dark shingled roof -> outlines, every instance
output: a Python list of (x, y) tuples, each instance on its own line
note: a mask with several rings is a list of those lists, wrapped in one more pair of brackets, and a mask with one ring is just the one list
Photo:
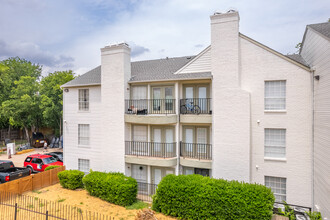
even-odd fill
[(285, 56), (307, 67), (309, 67), (308, 63), (306, 62), (300, 54), (290, 54), (292, 55), (287, 55)]
[(76, 78), (70, 81), (63, 85), (61, 86), (64, 87), (78, 86), (91, 85), (97, 85), (101, 84), (101, 66), (99, 66), (95, 68)]
[[(211, 78), (211, 72), (201, 73), (177, 74), (173, 74), (185, 65), (192, 60), (196, 56), (183, 56), (185, 57), (180, 57), (160, 59), (155, 60), (137, 61), (131, 63), (131, 77), (130, 82), (149, 81), (179, 79), (204, 78)], [(99, 66), (93, 69), (69, 82), (61, 86), (63, 87), (79, 86), (90, 85), (97, 85), (101, 84), (101, 66)]]
[(330, 40), (330, 22), (324, 22), (326, 23), (312, 24), (308, 25), (308, 27), (309, 27), (323, 35), (329, 38)]

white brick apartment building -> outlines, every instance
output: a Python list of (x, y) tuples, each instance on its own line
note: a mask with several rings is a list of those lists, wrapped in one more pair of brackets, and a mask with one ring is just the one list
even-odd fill
[[(129, 45), (125, 44), (107, 46), (101, 49), (101, 66), (94, 69), (62, 86), (64, 93), (63, 107), (64, 121), (64, 162), (68, 169), (79, 169), (86, 172), (90, 169), (102, 171), (119, 171), (135, 178), (141, 183), (158, 184), (166, 174), (190, 174), (194, 173), (219, 178), (264, 184), (272, 188), (278, 201), (285, 200), (289, 203), (303, 206), (312, 207), (318, 202), (318, 208), (322, 209), (329, 201), (318, 199), (323, 192), (329, 194), (329, 178), (324, 178), (323, 190), (313, 194), (316, 185), (312, 178), (317, 175), (313, 168), (315, 163), (314, 154), (314, 134), (313, 97), (315, 84), (313, 63), (308, 58), (309, 48), (314, 46), (308, 30), (305, 35), (303, 47), (300, 55), (284, 55), (240, 33), (238, 12), (231, 11), (227, 13), (211, 15), (211, 45), (195, 56), (171, 58), (131, 62)], [(320, 104), (320, 111), (329, 111), (329, 106)], [(319, 74), (323, 74), (329, 76), (329, 67)], [(321, 146), (318, 155), (323, 158)], [(329, 50), (327, 50), (327, 61), (329, 65)], [(329, 167), (323, 168), (323, 172), (329, 171)], [(318, 135), (326, 135), (319, 130)], [(318, 122), (322, 123), (321, 115)], [(329, 166), (329, 160), (325, 163)]]

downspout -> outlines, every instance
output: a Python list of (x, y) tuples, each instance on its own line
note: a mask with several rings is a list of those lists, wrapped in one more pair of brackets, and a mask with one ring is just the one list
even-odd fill
[(314, 167), (315, 166), (314, 159), (314, 139), (315, 133), (314, 135), (315, 117), (315, 100), (314, 81), (315, 69), (313, 66), (311, 69), (312, 76), (311, 74), (312, 86), (312, 211), (314, 211), (315, 205), (315, 198), (314, 194), (315, 194), (314, 184), (315, 180)]

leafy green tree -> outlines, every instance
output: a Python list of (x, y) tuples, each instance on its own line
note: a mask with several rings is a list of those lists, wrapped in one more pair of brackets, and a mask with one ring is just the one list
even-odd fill
[[(0, 109), (4, 101), (8, 100), (13, 99), (12, 97), (13, 93), (17, 87), (17, 84), (15, 84), (15, 81), (19, 81), (22, 76), (29, 76), (37, 80), (38, 80), (41, 75), (41, 71), (42, 69), (40, 65), (32, 63), (24, 59), (17, 57), (12, 57), (14, 58), (9, 58), (0, 62)], [(0, 124), (0, 128), (4, 128), (9, 126), (9, 114), (2, 110), (1, 111)]]
[(63, 99), (63, 92), (60, 87), (60, 86), (73, 79), (74, 79), (74, 74), (71, 70), (69, 71), (60, 71), (52, 73), (45, 77), (43, 77), (40, 83), (41, 84), (40, 88), (41, 102), (41, 108), (44, 120), (44, 125), (51, 127), (55, 130), (56, 135), (60, 135), (62, 117)]
[(24, 128), (28, 141), (30, 141), (28, 133), (28, 130), (33, 127), (40, 127), (42, 120), (42, 115), (40, 109), (40, 100), (41, 98), (38, 91), (39, 89), (39, 84), (35, 77), (29, 76), (21, 76), (19, 81), (14, 81), (15, 86), (13, 88), (11, 92), (10, 98), (2, 103), (1, 114), (8, 118), (9, 118), (9, 125), (16, 127)]
[[(5, 100), (7, 100), (7, 96), (5, 89), (7, 86), (7, 85), (11, 83), (7, 73), (6, 74), (6, 70), (9, 69), (4, 64), (0, 63), (0, 106), (1, 108), (1, 103)], [(8, 122), (8, 118), (3, 117), (0, 117), (0, 128), (4, 128), (9, 126)], [(1, 116), (1, 113), (0, 115)]]

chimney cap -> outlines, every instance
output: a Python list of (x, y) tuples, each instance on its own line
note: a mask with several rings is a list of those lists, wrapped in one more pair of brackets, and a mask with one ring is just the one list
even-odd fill
[(218, 23), (232, 21), (239, 21), (239, 14), (238, 10), (230, 8), (227, 12), (224, 13), (216, 11), (213, 15), (210, 16), (211, 20), (211, 24), (214, 23)]
[(238, 10), (234, 9), (235, 8), (231, 8), (227, 10), (227, 12), (222, 13), (224, 12), (215, 11), (213, 15), (218, 15), (230, 13), (238, 13)]
[(101, 48), (101, 52), (104, 52), (112, 50), (119, 50), (117, 49), (129, 51), (131, 50), (129, 46), (126, 42), (120, 42), (122, 43), (111, 44), (107, 46), (106, 46), (103, 48)]

